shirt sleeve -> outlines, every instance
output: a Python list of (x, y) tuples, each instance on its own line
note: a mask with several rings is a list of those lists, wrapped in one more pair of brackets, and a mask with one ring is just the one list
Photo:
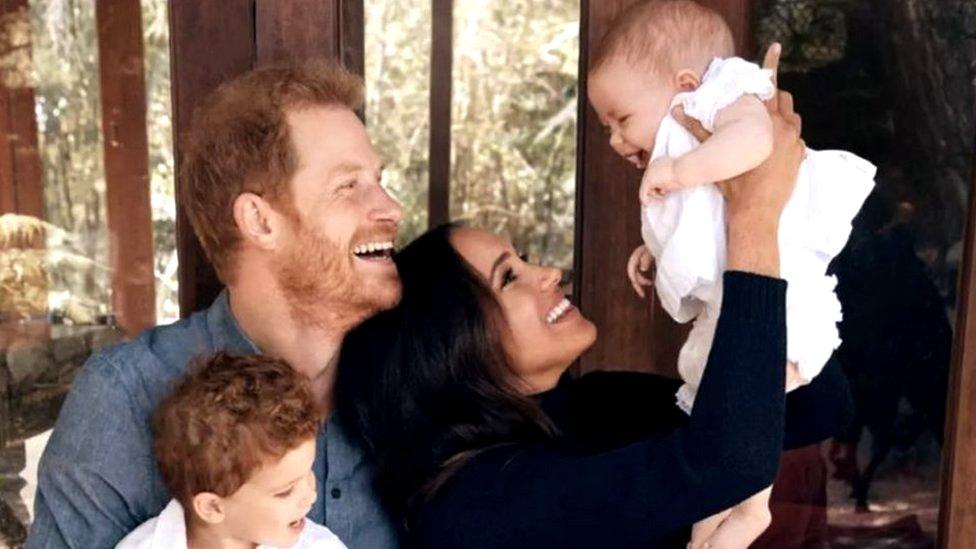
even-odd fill
[(37, 549), (114, 547), (125, 535), (162, 508), (152, 495), (158, 481), (151, 475), (155, 468), (147, 426), (148, 417), (142, 417), (130, 404), (128, 395), (115, 374), (113, 360), (105, 355), (95, 355), (88, 362), (79, 376), (61, 411), (50, 440), (40, 460), (34, 519), (25, 548)]
[(413, 533), (419, 547), (498, 547), (527, 546), (548, 547), (647, 546), (753, 494), (774, 482), (783, 441), (785, 368), (785, 281), (750, 274), (731, 272), (725, 274), (725, 299), (708, 365), (700, 387), (699, 400), (686, 425), (669, 434), (599, 453), (571, 452), (556, 444), (512, 445), (483, 452), (459, 470), (419, 512)]
[(715, 119), (718, 113), (744, 95), (754, 95), (764, 101), (770, 99), (776, 91), (772, 81), (772, 72), (736, 56), (730, 58), (713, 60), (703, 77), (700, 86), (694, 91), (678, 95), (674, 101), (683, 106), (685, 113), (701, 122), (704, 128), (710, 132), (714, 132)]

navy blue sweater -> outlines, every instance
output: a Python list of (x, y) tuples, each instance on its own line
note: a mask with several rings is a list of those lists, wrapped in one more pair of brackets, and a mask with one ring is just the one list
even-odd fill
[[(773, 483), (784, 443), (795, 447), (819, 441), (842, 428), (851, 411), (849, 391), (839, 368), (831, 363), (813, 383), (784, 397), (786, 351), (784, 280), (731, 271), (725, 274), (724, 300), (713, 345), (690, 418), (674, 406), (677, 381), (645, 374), (593, 373), (576, 380), (564, 379), (556, 389), (540, 396), (541, 405), (564, 435), (555, 441), (502, 446), (481, 452), (469, 460), (427, 501), (414, 510), (408, 535), (411, 546), (430, 548), (601, 547), (684, 547), (692, 523), (741, 501)], [(797, 426), (783, 439), (788, 406)]]

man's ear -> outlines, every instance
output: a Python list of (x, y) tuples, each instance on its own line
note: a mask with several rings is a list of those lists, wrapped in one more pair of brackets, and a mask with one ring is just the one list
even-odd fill
[(693, 71), (689, 69), (682, 69), (675, 74), (674, 79), (674, 84), (680, 91), (685, 92), (693, 91), (697, 89), (701, 83), (697, 74)]
[(192, 499), (192, 512), (196, 514), (199, 519), (210, 525), (216, 525), (222, 523), (226, 517), (224, 503), (222, 498), (214, 493), (207, 492), (203, 492), (195, 495)]
[(260, 248), (270, 250), (275, 248), (282, 226), (282, 216), (271, 205), (268, 201), (254, 193), (245, 192), (237, 196), (233, 204), (233, 213), (234, 219), (243, 239)]

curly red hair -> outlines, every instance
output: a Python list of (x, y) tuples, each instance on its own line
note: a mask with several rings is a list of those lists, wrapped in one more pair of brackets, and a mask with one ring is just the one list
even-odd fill
[(157, 408), (153, 420), (155, 454), (165, 482), (172, 496), (186, 507), (197, 493), (210, 492), (222, 496), (232, 495), (262, 466), (277, 459), (316, 435), (322, 423), (322, 410), (313, 395), (308, 378), (281, 360), (261, 355), (237, 355), (218, 353), (195, 364)]

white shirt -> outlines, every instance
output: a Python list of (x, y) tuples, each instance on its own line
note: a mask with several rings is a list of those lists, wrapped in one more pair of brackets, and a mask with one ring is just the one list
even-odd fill
[[(158, 516), (143, 523), (116, 545), (116, 549), (187, 549), (187, 537), (184, 512), (180, 503), (173, 499)], [(304, 528), (297, 543), (288, 549), (346, 549), (345, 544), (326, 527), (306, 519)], [(277, 549), (266, 545), (259, 545), (258, 549)]]
[[(787, 359), (797, 363), (801, 378), (807, 382), (817, 375), (840, 343), (836, 322), (841, 321), (841, 308), (834, 291), (837, 279), (826, 275), (827, 266), (846, 244), (854, 218), (873, 187), (874, 165), (848, 152), (808, 150), (802, 163), (796, 186), (781, 216), (779, 233), (781, 276), (788, 281), (787, 304)], [(679, 356), (678, 369), (685, 383), (677, 395), (679, 407), (690, 412), (711, 345), (721, 304), (722, 278), (726, 263), (724, 200), (716, 185), (710, 184), (675, 191), (641, 209), (642, 238), (656, 260), (655, 288), (664, 309), (678, 322), (696, 321)], [(775, 93), (770, 72), (740, 58), (714, 59), (696, 90), (675, 96), (672, 105), (683, 105), (686, 114), (700, 121), (707, 130), (713, 131), (717, 114), (747, 93), (766, 101)], [(700, 143), (669, 114), (662, 120), (650, 158), (683, 156)]]

